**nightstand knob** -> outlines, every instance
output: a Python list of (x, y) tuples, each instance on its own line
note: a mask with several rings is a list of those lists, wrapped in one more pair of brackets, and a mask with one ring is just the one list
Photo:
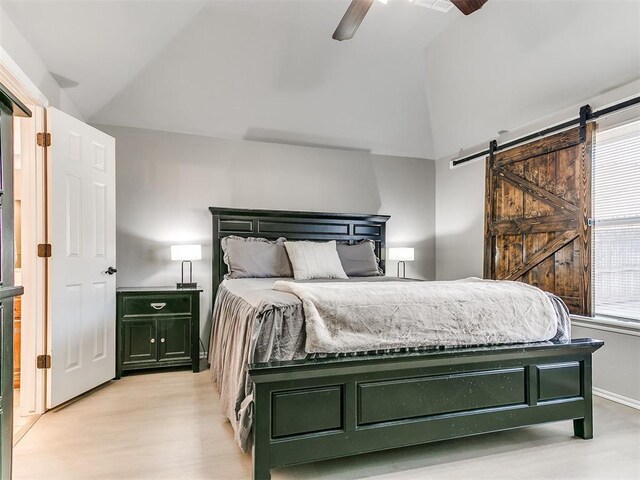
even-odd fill
[(163, 338), (161, 338), (161, 342), (164, 343), (165, 341), (165, 339)]
[(153, 338), (149, 341), (151, 341), (151, 343), (155, 343), (155, 339)]

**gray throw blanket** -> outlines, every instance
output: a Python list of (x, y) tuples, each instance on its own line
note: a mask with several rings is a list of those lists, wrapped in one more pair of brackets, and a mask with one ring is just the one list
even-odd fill
[(552, 339), (558, 331), (558, 320), (555, 308), (548, 296), (541, 289), (519, 282), (486, 280), (471, 278), (459, 281), (363, 283), (298, 283), (279, 281), (274, 284), (274, 290), (292, 293), (302, 301), (305, 316), (307, 353), (334, 353), (355, 352), (406, 347), (419, 347), (443, 345), (456, 346), (538, 342)]

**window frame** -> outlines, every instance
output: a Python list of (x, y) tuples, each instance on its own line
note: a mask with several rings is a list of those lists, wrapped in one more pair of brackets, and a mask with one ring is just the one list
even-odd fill
[[(607, 313), (601, 313), (597, 312), (596, 283), (597, 270), (596, 255), (596, 238), (598, 225), (607, 226), (636, 225), (640, 227), (640, 215), (626, 218), (613, 219), (607, 218), (600, 220), (595, 216), (595, 208), (597, 191), (595, 187), (598, 167), (597, 166), (598, 156), (597, 152), (599, 143), (603, 141), (602, 137), (605, 136), (604, 141), (614, 138), (621, 137), (636, 132), (640, 135), (640, 117), (635, 117), (614, 125), (610, 125), (602, 129), (598, 128), (595, 134), (595, 141), (593, 142), (592, 163), (592, 213), (590, 221), (592, 229), (592, 250), (591, 254), (592, 260), (591, 288), (592, 296), (592, 316), (571, 315), (576, 320), (593, 323), (611, 328), (621, 328), (625, 331), (632, 330), (640, 330), (640, 317), (636, 318)], [(620, 130), (615, 133), (608, 133), (616, 130)]]

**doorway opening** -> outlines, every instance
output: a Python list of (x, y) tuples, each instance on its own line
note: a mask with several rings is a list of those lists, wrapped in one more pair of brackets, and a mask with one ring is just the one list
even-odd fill
[(43, 157), (36, 147), (36, 132), (44, 123), (44, 108), (31, 106), (32, 118), (15, 117), (13, 122), (14, 184), (14, 284), (25, 288), (26, 294), (14, 301), (13, 368), (13, 444), (17, 443), (45, 410), (45, 376), (37, 365), (37, 357), (46, 351), (44, 330), (45, 326), (45, 274), (42, 261), (35, 254), (44, 229), (45, 204), (43, 202), (45, 191)]

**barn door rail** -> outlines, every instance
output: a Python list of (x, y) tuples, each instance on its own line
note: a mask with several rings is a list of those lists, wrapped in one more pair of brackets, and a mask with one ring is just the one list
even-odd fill
[(556, 125), (546, 128), (525, 136), (503, 144), (498, 146), (497, 140), (492, 140), (488, 149), (482, 151), (459, 159), (453, 160), (452, 165), (455, 166), (462, 164), (483, 156), (492, 155), (498, 151), (504, 150), (548, 135), (568, 128), (577, 125), (581, 125), (581, 140), (583, 143), (586, 139), (586, 123), (593, 121), (602, 116), (640, 104), (640, 96), (638, 96), (608, 107), (596, 111), (592, 111), (589, 105), (582, 106), (578, 117)]

